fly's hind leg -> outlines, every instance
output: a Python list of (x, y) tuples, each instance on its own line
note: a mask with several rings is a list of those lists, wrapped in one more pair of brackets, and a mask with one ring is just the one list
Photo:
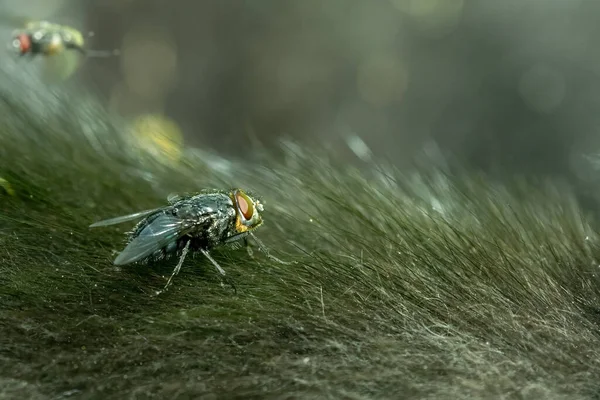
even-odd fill
[(224, 278), (232, 287), (233, 288), (235, 293), (237, 293), (237, 289), (236, 287), (226, 274), (222, 267), (218, 264), (216, 260), (214, 260), (208, 251), (204, 249), (199, 249), (202, 253), (215, 267)]
[(167, 290), (168, 286), (170, 285), (173, 278), (176, 275), (180, 272), (183, 263), (189, 251), (190, 241), (187, 241), (182, 251), (182, 253), (177, 264), (167, 282), (163, 290), (157, 292), (156, 295), (158, 295)]

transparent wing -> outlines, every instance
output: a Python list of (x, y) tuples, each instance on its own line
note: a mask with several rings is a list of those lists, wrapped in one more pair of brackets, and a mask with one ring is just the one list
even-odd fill
[(143, 217), (152, 213), (158, 210), (158, 208), (154, 208), (156, 209), (147, 210), (131, 214), (113, 218), (100, 221), (92, 224), (90, 227), (97, 227), (113, 225), (129, 221)]
[(141, 231), (125, 248), (114, 261), (114, 265), (122, 265), (132, 263), (143, 259), (149, 256), (156, 251), (162, 248), (188, 233), (191, 226), (188, 222), (171, 215), (163, 214), (156, 218), (145, 227)]
[(170, 193), (167, 198), (167, 201), (171, 204), (173, 204), (182, 198), (183, 197), (179, 194), (175, 193)]

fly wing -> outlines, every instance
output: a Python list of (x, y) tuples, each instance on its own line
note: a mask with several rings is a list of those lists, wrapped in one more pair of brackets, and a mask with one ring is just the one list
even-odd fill
[(114, 265), (123, 265), (139, 261), (147, 257), (188, 233), (193, 226), (190, 222), (168, 214), (162, 214), (151, 222), (141, 230), (137, 236), (130, 242), (114, 261)]
[(99, 227), (113, 225), (129, 221), (143, 217), (152, 213), (158, 210), (158, 208), (155, 209), (147, 210), (123, 216), (113, 218), (100, 221), (92, 224), (89, 228), (95, 227)]
[(167, 200), (170, 204), (174, 204), (175, 203), (182, 198), (182, 196), (176, 193), (170, 193), (167, 198)]

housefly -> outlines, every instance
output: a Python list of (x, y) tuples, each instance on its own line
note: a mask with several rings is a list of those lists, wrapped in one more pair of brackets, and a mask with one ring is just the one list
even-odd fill
[(54, 56), (70, 50), (76, 51), (85, 56), (92, 57), (107, 57), (118, 54), (118, 50), (110, 51), (90, 50), (85, 47), (85, 42), (84, 35), (76, 29), (65, 25), (56, 24), (45, 21), (33, 21), (25, 24), (24, 28), (13, 31), (11, 44), (11, 48), (18, 54), (22, 56), (28, 55), (33, 56), (37, 55), (48, 56)]
[(251, 255), (251, 251), (247, 239), (251, 235), (260, 248), (270, 259), (282, 264), (292, 264), (272, 256), (264, 245), (252, 232), (263, 223), (262, 215), (263, 204), (240, 189), (229, 191), (212, 190), (189, 196), (169, 196), (167, 206), (93, 223), (90, 227), (106, 226), (143, 218), (130, 233), (127, 245), (114, 261), (114, 265), (123, 265), (151, 260), (158, 260), (177, 254), (180, 258), (163, 290), (167, 289), (173, 277), (178, 274), (189, 251), (199, 251), (213, 264), (220, 274), (225, 275), (223, 268), (215, 261), (208, 251), (223, 245), (240, 248), (243, 241)]

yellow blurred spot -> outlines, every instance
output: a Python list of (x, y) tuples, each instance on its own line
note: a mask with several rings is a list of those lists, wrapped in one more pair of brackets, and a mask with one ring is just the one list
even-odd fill
[(376, 106), (380, 107), (388, 105), (392, 101), (400, 99), (404, 93), (408, 83), (408, 72), (397, 58), (387, 54), (378, 54), (366, 59), (359, 67), (357, 82), (357, 88), (362, 98), (366, 101)]
[(162, 160), (173, 162), (178, 162), (181, 157), (183, 146), (183, 135), (177, 124), (173, 121), (163, 116), (152, 114), (148, 115), (144, 115), (135, 119), (132, 124), (132, 132), (140, 147), (156, 157)]
[(12, 187), (8, 181), (2, 178), (0, 178), (0, 185), (8, 195), (13, 196), (15, 195), (15, 193)]

